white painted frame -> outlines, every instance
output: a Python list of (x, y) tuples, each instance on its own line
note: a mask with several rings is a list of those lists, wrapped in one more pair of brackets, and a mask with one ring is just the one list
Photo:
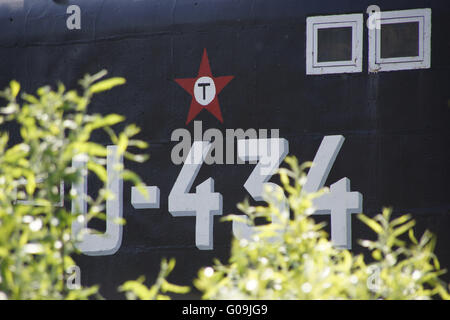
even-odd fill
[[(307, 17), (306, 22), (306, 73), (312, 75), (362, 72), (362, 59), (363, 37), (363, 14), (344, 14), (342, 15), (335, 15), (323, 16)], [(352, 60), (341, 61), (319, 62), (317, 60), (318, 54), (318, 30), (328, 28), (338, 28), (341, 27), (352, 27)]]
[[(64, 181), (61, 181), (59, 188), (59, 192), (60, 198), (59, 202), (53, 204), (53, 206), (58, 207), (63, 207), (64, 205)], [(39, 205), (35, 202), (37, 201), (29, 200), (21, 200), (17, 199), (17, 190), (13, 190), (16, 200), (13, 201), (14, 204), (19, 204), (33, 206), (37, 206)], [(26, 185), (27, 183), (26, 179), (22, 179), (20, 182), (20, 185)], [(40, 183), (43, 182), (43, 179), (37, 179), (36, 183)]]
[(379, 22), (381, 27), (384, 24), (419, 22), (419, 56), (409, 57), (381, 58), (381, 29), (369, 29), (368, 39), (369, 37), (369, 72), (392, 71), (402, 70), (423, 69), (431, 68), (431, 9), (425, 8), (423, 9), (417, 9), (403, 10), (380, 12)]

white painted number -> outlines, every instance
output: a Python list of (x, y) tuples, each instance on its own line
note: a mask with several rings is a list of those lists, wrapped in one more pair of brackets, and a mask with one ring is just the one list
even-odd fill
[(189, 192), (205, 158), (211, 147), (211, 143), (204, 141), (194, 141), (183, 166), (169, 195), (168, 202), (168, 208), (173, 217), (186, 216), (196, 216), (195, 235), (195, 242), (198, 249), (203, 250), (213, 250), (213, 215), (222, 215), (222, 194), (214, 192), (214, 179), (210, 178), (205, 181), (196, 187), (196, 192), (193, 194)]
[[(243, 186), (256, 201), (263, 201), (263, 189), (266, 185), (272, 189), (272, 194), (282, 194), (283, 198), (278, 204), (279, 210), (282, 215), (289, 216), (289, 209), (282, 188), (274, 183), (268, 182), (288, 153), (289, 149), (289, 145), (287, 140), (282, 138), (274, 138), (270, 139), (252, 139), (238, 140), (238, 157), (246, 161), (259, 161)], [(244, 223), (233, 221), (232, 227), (234, 236), (240, 239), (245, 239), (250, 240), (254, 232), (254, 228)], [(277, 221), (278, 217), (274, 215), (271, 219)], [(275, 200), (276, 196), (270, 199)]]
[[(331, 239), (336, 247), (351, 249), (351, 213), (360, 213), (362, 210), (362, 195), (358, 192), (350, 192), (350, 179), (344, 178), (330, 186), (330, 192), (325, 194), (320, 197), (315, 199), (314, 204), (316, 210), (314, 214), (331, 214)], [(306, 192), (316, 192), (323, 187), (339, 151), (342, 146), (344, 141), (344, 137), (340, 135), (334, 136), (325, 136), (321, 144), (313, 161), (313, 165), (310, 169), (307, 176), (307, 181), (303, 189)]]
[[(245, 161), (260, 160), (245, 183), (244, 186), (255, 201), (263, 201), (263, 186), (270, 186), (274, 192), (282, 192), (281, 188), (277, 185), (268, 181), (284, 159), (288, 152), (288, 142), (284, 139), (251, 139), (238, 141), (238, 156)], [(329, 186), (331, 191), (314, 200), (315, 214), (331, 214), (331, 239), (336, 247), (351, 249), (351, 214), (362, 212), (362, 195), (358, 192), (350, 192), (350, 181), (347, 177)], [(319, 191), (324, 185), (344, 140), (344, 136), (325, 136), (313, 161), (313, 165), (308, 172), (306, 183), (303, 190), (310, 193)], [(239, 239), (250, 239), (255, 230), (246, 224), (233, 221), (233, 234)], [(280, 212), (286, 215), (290, 214), (285, 197), (279, 203)], [(270, 152), (267, 151), (270, 144)]]
[[(212, 147), (212, 143), (205, 141), (194, 141), (186, 159), (168, 198), (168, 208), (173, 217), (196, 216), (195, 243), (199, 250), (213, 250), (213, 229), (214, 215), (222, 215), (222, 194), (214, 192), (214, 179), (210, 178), (197, 186), (195, 194), (189, 192), (206, 156)], [(255, 201), (276, 201), (282, 217), (289, 218), (289, 207), (281, 187), (269, 181), (289, 152), (288, 140), (281, 138), (272, 138), (268, 139), (248, 139), (238, 140), (238, 157), (245, 161), (259, 161), (243, 186)], [(118, 164), (123, 165), (123, 157), (116, 157), (117, 146), (108, 146), (107, 169), (108, 189), (112, 191), (115, 197), (106, 201), (106, 232), (100, 235), (88, 233), (87, 219), (74, 221), (72, 225), (72, 232), (75, 236), (82, 230), (85, 234), (77, 246), (85, 255), (113, 255), (121, 245), (122, 235), (122, 226), (115, 223), (115, 219), (122, 217), (123, 211), (122, 191), (123, 183), (115, 168)], [(331, 239), (335, 247), (351, 249), (351, 214), (362, 212), (362, 195), (358, 192), (350, 192), (350, 179), (344, 178), (332, 184), (329, 192), (314, 200), (315, 214), (331, 214)], [(303, 188), (304, 192), (316, 192), (323, 187), (344, 140), (343, 136), (324, 136), (307, 176), (307, 181)], [(85, 217), (87, 210), (87, 203), (84, 197), (87, 193), (87, 176), (86, 159), (79, 157), (73, 160), (73, 166), (84, 170), (81, 181), (72, 187), (78, 195), (72, 202), (72, 213), (81, 212)], [(138, 209), (149, 208), (159, 208), (159, 187), (146, 187), (150, 199), (145, 199), (133, 187), (131, 200), (133, 207)], [(234, 236), (240, 239), (251, 239), (254, 228), (245, 223), (233, 221), (232, 227)], [(267, 194), (263, 192), (264, 187), (270, 187), (272, 192)], [(272, 220), (276, 220), (279, 216), (273, 215)], [(282, 195), (281, 199), (277, 198), (278, 193)]]

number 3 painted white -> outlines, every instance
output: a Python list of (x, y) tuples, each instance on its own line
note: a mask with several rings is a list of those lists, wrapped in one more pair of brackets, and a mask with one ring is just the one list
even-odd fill
[(203, 250), (213, 250), (213, 215), (222, 215), (222, 194), (214, 192), (214, 179), (210, 178), (197, 186), (195, 194), (189, 192), (205, 158), (211, 148), (212, 144), (206, 141), (194, 141), (192, 146), (168, 198), (168, 210), (174, 217), (185, 216), (196, 216), (195, 235), (195, 242), (198, 249)]
[(118, 164), (123, 165), (123, 157), (117, 155), (117, 146), (107, 146), (107, 189), (114, 194), (113, 199), (106, 200), (106, 232), (103, 234), (91, 234), (88, 229), (86, 216), (87, 210), (87, 203), (85, 198), (87, 195), (87, 160), (85, 156), (80, 156), (73, 159), (72, 164), (74, 168), (82, 169), (82, 179), (71, 187), (76, 191), (77, 198), (72, 201), (72, 213), (81, 213), (84, 218), (80, 221), (76, 220), (72, 222), (72, 235), (77, 236), (82, 232), (82, 241), (76, 244), (77, 248), (83, 253), (91, 256), (112, 255), (120, 248), (122, 240), (122, 225), (117, 224), (114, 220), (122, 218), (123, 210), (123, 181), (119, 171), (115, 169)]
[[(287, 140), (282, 138), (274, 138), (270, 139), (252, 139), (238, 140), (238, 157), (246, 161), (254, 161), (259, 160), (257, 164), (244, 185), (244, 187), (255, 201), (263, 201), (263, 189), (266, 185), (272, 189), (268, 196), (275, 194), (281, 194), (282, 198), (278, 205), (279, 210), (282, 215), (289, 218), (289, 208), (282, 188), (274, 183), (268, 182), (288, 153), (289, 151), (289, 145)], [(250, 240), (254, 232), (254, 228), (244, 223), (233, 221), (232, 226), (234, 236), (239, 239), (245, 239)], [(271, 219), (277, 221), (278, 217), (274, 214)], [(274, 196), (272, 200), (277, 199)]]

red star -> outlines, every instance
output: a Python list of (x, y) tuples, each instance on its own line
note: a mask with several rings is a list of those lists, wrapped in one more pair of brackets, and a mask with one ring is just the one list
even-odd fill
[[(186, 125), (192, 120), (204, 109), (205, 109), (215, 116), (223, 124), (223, 120), (217, 96), (222, 90), (235, 76), (229, 76), (213, 77), (210, 66), (206, 49), (204, 49), (203, 55), (197, 77), (193, 78), (175, 79), (176, 82), (186, 91), (192, 96), (192, 99), (186, 123)], [(205, 80), (211, 82), (208, 78), (212, 79), (212, 83), (197, 83), (197, 95), (194, 93), (195, 85), (198, 79), (203, 77), (209, 77)], [(198, 103), (204, 99), (206, 103)], [(209, 99), (207, 99), (208, 92), (210, 95)], [(213, 88), (215, 86), (215, 94)], [(215, 96), (212, 96), (213, 92)]]

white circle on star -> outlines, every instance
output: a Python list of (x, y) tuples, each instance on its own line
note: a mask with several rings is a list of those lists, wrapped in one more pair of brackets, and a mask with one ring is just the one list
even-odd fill
[(194, 96), (196, 100), (200, 105), (205, 106), (209, 104), (214, 100), (216, 93), (216, 88), (214, 82), (214, 80), (210, 77), (204, 76), (197, 79), (194, 85)]

